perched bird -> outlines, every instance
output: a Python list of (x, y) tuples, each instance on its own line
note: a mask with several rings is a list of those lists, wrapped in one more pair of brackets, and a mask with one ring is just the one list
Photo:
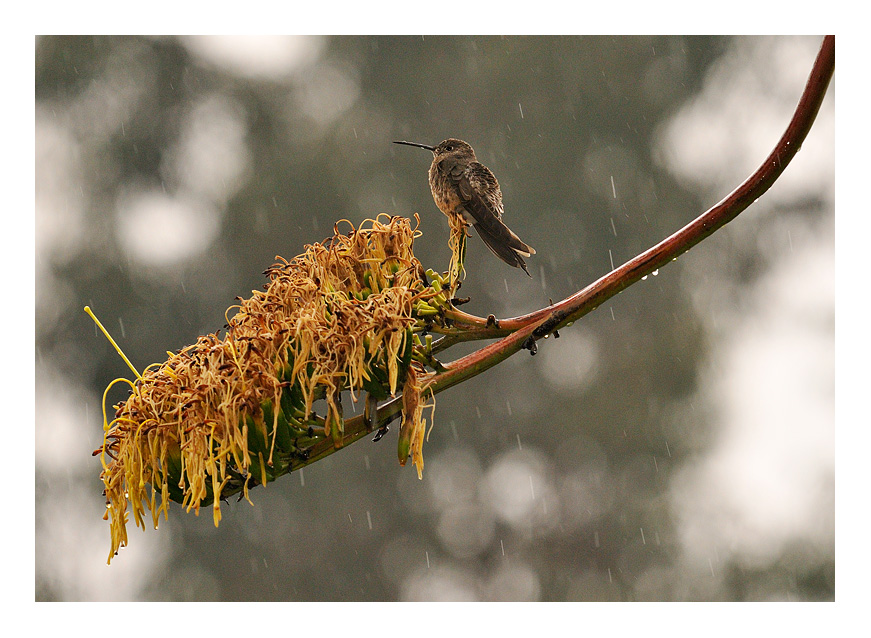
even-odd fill
[(503, 206), (501, 189), (493, 173), (477, 160), (474, 149), (463, 140), (449, 138), (434, 146), (404, 141), (397, 141), (393, 143), (419, 147), (432, 151), (434, 157), (429, 172), (429, 182), (434, 200), (439, 209), (449, 218), (459, 216), (468, 224), (473, 226), (489, 249), (498, 257), (511, 266), (520, 267), (529, 275), (523, 257), (529, 257), (537, 252), (524, 242), (502, 222)]

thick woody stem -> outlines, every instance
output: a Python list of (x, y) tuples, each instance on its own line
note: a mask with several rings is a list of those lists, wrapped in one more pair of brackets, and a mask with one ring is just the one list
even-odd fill
[[(486, 319), (474, 316), (455, 309), (447, 313), (455, 328), (447, 337), (451, 344), (461, 341), (503, 337), (532, 324), (537, 324), (546, 319), (534, 336), (539, 338), (583, 316), (630, 285), (672, 261), (732, 220), (763, 195), (776, 181), (799, 150), (814, 122), (834, 71), (835, 55), (835, 36), (825, 36), (804, 91), (788, 127), (770, 154), (758, 169), (724, 199), (677, 232), (573, 295), (553, 305), (523, 316), (500, 320), (494, 325)], [(453, 366), (461, 365), (462, 359), (454, 362)]]
[[(477, 317), (452, 308), (446, 315), (453, 323), (441, 343), (433, 348), (435, 352), (462, 341), (503, 338), (444, 366), (444, 370), (429, 374), (423, 381), (434, 394), (479, 374), (524, 348), (535, 353), (535, 342), (585, 315), (632, 284), (672, 261), (735, 218), (766, 192), (780, 176), (799, 150), (814, 122), (834, 72), (835, 54), (835, 36), (825, 36), (805, 88), (790, 122), (776, 146), (757, 170), (720, 202), (680, 230), (580, 291), (557, 303), (527, 315), (495, 321)], [(401, 398), (397, 397), (378, 408), (378, 425), (389, 424), (401, 411)], [(345, 444), (355, 441), (367, 433), (363, 417), (355, 417), (345, 423)], [(313, 450), (306, 465), (333, 452), (331, 444)]]

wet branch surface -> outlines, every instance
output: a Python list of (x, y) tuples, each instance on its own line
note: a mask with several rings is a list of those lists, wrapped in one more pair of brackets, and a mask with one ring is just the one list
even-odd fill
[[(644, 277), (663, 267), (730, 222), (763, 195), (777, 180), (800, 149), (817, 116), (834, 72), (835, 60), (835, 36), (825, 37), (793, 116), (780, 140), (759, 168), (725, 198), (684, 227), (662, 241), (566, 299), (538, 311), (517, 317), (499, 320), (474, 316), (454, 308), (445, 313), (452, 325), (432, 348), (435, 353), (459, 342), (486, 339), (498, 340), (466, 356), (444, 365), (443, 369), (429, 374), (424, 380), (431, 392), (437, 393), (473, 377), (496, 365), (522, 349), (535, 353), (537, 340), (546, 338), (592, 311), (609, 299)], [(361, 415), (345, 421), (343, 446), (355, 441), (372, 431)], [(386, 425), (399, 416), (402, 405), (401, 396), (386, 402), (377, 409), (378, 427)], [(332, 441), (326, 441), (312, 448), (310, 456), (297, 467), (314, 462), (336, 451)]]

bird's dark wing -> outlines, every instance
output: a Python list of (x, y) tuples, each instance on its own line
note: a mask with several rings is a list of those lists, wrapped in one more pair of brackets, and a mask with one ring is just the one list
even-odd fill
[(521, 266), (522, 260), (519, 256), (528, 257), (536, 252), (525, 243), (502, 222), (503, 207), (501, 190), (495, 177), (488, 168), (477, 162), (473, 162), (463, 171), (454, 170), (451, 174), (457, 186), (465, 209), (474, 220), (473, 224), (485, 242), (496, 255), (511, 265)]
[(495, 177), (488, 168), (477, 162), (473, 162), (462, 170), (454, 170), (451, 175), (458, 187), (461, 197), (466, 203), (470, 213), (480, 224), (483, 219), (492, 216), (501, 219), (504, 211), (501, 190)]

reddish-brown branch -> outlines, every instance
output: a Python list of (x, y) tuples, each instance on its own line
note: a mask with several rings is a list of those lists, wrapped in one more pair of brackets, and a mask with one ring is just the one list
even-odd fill
[[(547, 318), (551, 320), (543, 331), (535, 335), (540, 337), (590, 312), (603, 302), (637, 281), (673, 260), (722, 227), (747, 208), (766, 192), (782, 173), (798, 151), (814, 122), (834, 71), (835, 49), (835, 36), (826, 36), (823, 42), (803, 93), (788, 127), (770, 154), (758, 169), (730, 194), (717, 204), (680, 230), (580, 291), (558, 303), (526, 315), (498, 321), (498, 326), (487, 326), (487, 320), (454, 310), (450, 315), (462, 334), (450, 335), (448, 339), (452, 342), (502, 337)], [(461, 366), (465, 358), (454, 362), (451, 367)]]
[(499, 341), (447, 365), (447, 370), (433, 375), (434, 390), (438, 391), (454, 385), (491, 367), (530, 343), (529, 339), (541, 338), (588, 313), (627, 287), (670, 262), (728, 223), (765, 193), (783, 172), (800, 148), (814, 122), (834, 71), (835, 51), (834, 36), (825, 36), (808, 81), (791, 120), (780, 140), (760, 167), (727, 197), (680, 230), (585, 288), (555, 305), (524, 316), (499, 321), (497, 326), (488, 327), (486, 320), (458, 312), (451, 316), (465, 334), (463, 340), (511, 335)]
[[(805, 88), (788, 127), (768, 157), (756, 171), (720, 202), (680, 230), (580, 291), (553, 305), (529, 314), (493, 323), (458, 310), (448, 313), (454, 325), (443, 343), (443, 348), (461, 341), (503, 337), (477, 351), (446, 365), (444, 371), (430, 374), (426, 380), (433, 392), (439, 392), (474, 376), (495, 365), (523, 348), (534, 348), (535, 341), (576, 320), (643, 277), (664, 266), (728, 223), (763, 195), (779, 177), (801, 147), (816, 118), (834, 71), (835, 55), (835, 36), (825, 36)], [(367, 433), (361, 416), (346, 421), (344, 443), (353, 442)], [(402, 401), (398, 398), (388, 402), (377, 410), (379, 423), (390, 422), (399, 412)], [(307, 464), (335, 451), (331, 444), (314, 450)]]

